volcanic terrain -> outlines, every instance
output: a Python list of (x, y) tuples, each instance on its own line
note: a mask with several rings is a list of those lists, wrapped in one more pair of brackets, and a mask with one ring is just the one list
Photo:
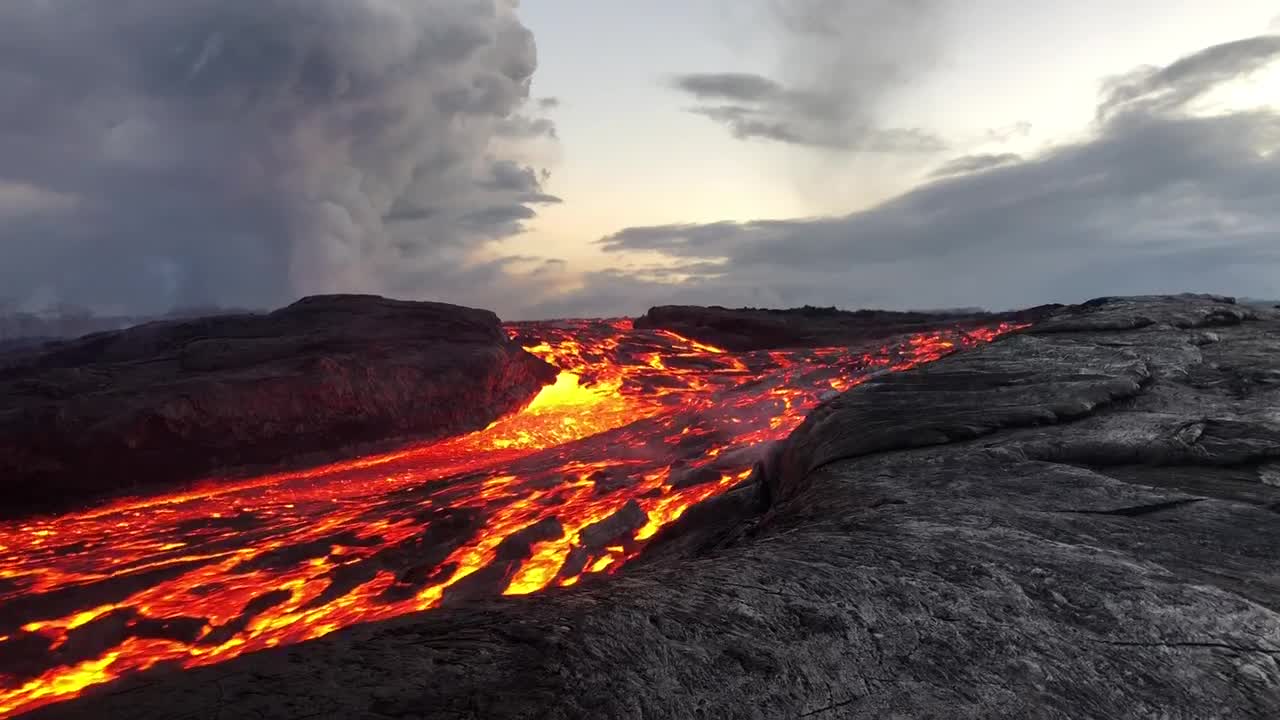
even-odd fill
[[(1095, 717), (1273, 717), (1280, 709), (1280, 524), (1280, 313), (1209, 296), (1108, 299), (1002, 317), (886, 318), (879, 337), (858, 317), (830, 348), (803, 326), (778, 333), (775, 315), (743, 314), (742, 329), (767, 317), (765, 332), (735, 331), (732, 351), (716, 346), (733, 311), (681, 309), (675, 330), (654, 311), (637, 327), (627, 320), (513, 324), (502, 338), (556, 369), (531, 399), (476, 431), (264, 475), (244, 474), (8, 521), (0, 526), (0, 714), (49, 718), (220, 718)], [(24, 354), (24, 372), (47, 372), (47, 362)]]
[(611, 572), (637, 556), (652, 537), (694, 505), (744, 482), (767, 444), (784, 437), (818, 401), (882, 371), (899, 371), (990, 340), (1023, 325), (986, 316), (906, 336), (886, 327), (887, 343), (731, 353), (663, 329), (634, 329), (629, 320), (515, 324), (500, 329), (492, 315), (463, 308), (350, 296), (307, 299), (278, 313), (158, 324), (95, 336), (11, 357), (4, 374), (13, 404), (7, 431), (10, 498), (41, 506), (128, 488), (143, 490), (189, 477), (193, 470), (323, 448), (326, 434), (338, 449), (375, 435), (443, 435), (488, 414), (489, 425), (453, 437), (262, 476), (230, 476), (52, 515), (16, 519), (1, 527), (0, 657), (6, 680), (0, 712), (10, 713), (76, 695), (84, 689), (159, 666), (194, 667), (323, 636), (345, 627), (486, 597), (527, 594)]

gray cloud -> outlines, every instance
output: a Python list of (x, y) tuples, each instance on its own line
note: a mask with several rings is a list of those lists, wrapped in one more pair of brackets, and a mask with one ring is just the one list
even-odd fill
[(787, 93), (781, 85), (760, 75), (748, 73), (697, 73), (680, 76), (674, 79), (673, 86), (692, 95), (699, 100), (727, 100), (737, 102), (760, 102), (778, 99)]
[(1000, 153), (998, 154), (977, 154), (958, 157), (946, 162), (931, 173), (931, 177), (939, 178), (978, 172), (1021, 161), (1022, 157), (1015, 153)]
[[(723, 255), (733, 243), (740, 239), (743, 224), (730, 221), (708, 224), (679, 224), (628, 228), (596, 241), (605, 252), (642, 251), (658, 251), (671, 256), (716, 257)], [(754, 227), (760, 227), (769, 223), (762, 222), (750, 224)]]
[[(489, 177), (481, 179), (478, 183), (478, 187), (499, 192), (509, 191), (519, 193), (524, 197), (542, 195), (542, 180), (546, 177), (534, 168), (511, 160), (497, 160), (492, 163), (488, 170)], [(543, 202), (557, 202), (558, 199), (543, 195), (548, 199)]]
[(882, 103), (932, 64), (938, 41), (938, 0), (772, 0), (767, 4), (779, 33), (782, 56), (775, 79), (752, 73), (692, 73), (672, 78), (669, 85), (702, 103), (689, 109), (725, 126), (738, 139), (761, 139), (816, 148), (891, 153), (933, 153), (946, 149), (943, 140), (921, 129), (884, 127), (878, 116)]
[[(936, 153), (947, 149), (945, 141), (931, 133), (918, 129), (864, 127), (856, 129), (843, 127), (834, 133), (829, 132), (830, 127), (815, 127), (807, 121), (796, 122), (796, 118), (805, 112), (802, 108), (805, 98), (792, 94), (783, 93), (767, 101), (762, 99), (754, 104), (701, 106), (690, 108), (689, 112), (704, 116), (728, 128), (733, 136), (740, 140), (760, 139), (832, 150), (857, 150), (865, 152)], [(683, 76), (677, 81), (683, 84), (713, 76)]]
[(1105, 96), (1098, 109), (1099, 118), (1105, 118), (1121, 109), (1133, 109), (1133, 105), (1142, 105), (1149, 111), (1167, 111), (1181, 109), (1224, 82), (1252, 73), (1268, 65), (1280, 57), (1280, 35), (1264, 35), (1213, 46), (1182, 58), (1164, 68), (1144, 67), (1108, 81)]
[(16, 296), (44, 296), (133, 314), (199, 304), (275, 305), (308, 292), (400, 289), (412, 297), (449, 287), (436, 283), (489, 241), (520, 230), (532, 204), (558, 201), (542, 190), (543, 175), (499, 154), (493, 140), (554, 136), (554, 124), (538, 114), (552, 106), (527, 99), (537, 57), (532, 35), (517, 19), (514, 0), (51, 0), (0, 5), (0, 194), (5, 219), (0, 229), (0, 287)]
[(671, 282), (639, 270), (614, 270), (589, 277), (581, 291), (543, 306), (543, 314), (637, 313), (649, 304), (677, 302), (766, 305), (835, 304), (850, 307), (1024, 306), (1049, 301), (1073, 301), (1104, 294), (1200, 290), (1261, 297), (1280, 297), (1280, 113), (1266, 108), (1207, 116), (1189, 113), (1186, 104), (1218, 83), (1260, 66), (1250, 59), (1271, 42), (1257, 39), (1197, 52), (1167, 67), (1148, 71), (1119, 104), (1113, 86), (1102, 97), (1103, 112), (1091, 138), (1022, 160), (997, 156), (954, 160), (950, 170), (962, 169), (866, 211), (830, 218), (674, 225), (625, 229), (599, 240), (599, 247), (624, 259), (631, 252), (665, 256)]
[(499, 123), (496, 130), (499, 135), (510, 138), (527, 139), (545, 137), (555, 140), (559, 139), (554, 121), (549, 118), (519, 114), (510, 116)]

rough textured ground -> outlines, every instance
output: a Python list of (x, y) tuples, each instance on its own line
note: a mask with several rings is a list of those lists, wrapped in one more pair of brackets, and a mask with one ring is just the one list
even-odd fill
[(1006, 321), (1023, 322), (1039, 319), (1061, 306), (1044, 306), (1017, 312), (995, 314), (977, 311), (959, 311), (955, 313), (923, 312), (902, 312), (875, 310), (846, 311), (829, 308), (808, 307), (783, 310), (689, 306), (661, 306), (652, 308), (643, 317), (636, 319), (636, 327), (670, 330), (706, 343), (737, 351), (794, 347), (824, 347), (859, 344), (893, 336), (929, 331), (943, 325), (971, 328)]
[(492, 312), (435, 303), (411, 303), (366, 296), (319, 296), (266, 315), (234, 315), (149, 324), (0, 356), (0, 506), (6, 510), (78, 501), (156, 481), (179, 482), (220, 470), (314, 452), (339, 455), (344, 446), (396, 438), (432, 438), (476, 429), (526, 403), (555, 376), (555, 370), (510, 341)]
[(1036, 330), (902, 375), (886, 376), (835, 399), (811, 417), (761, 470), (763, 482), (698, 509), (643, 560), (615, 578), (537, 597), (456, 608), (350, 630), (319, 641), (185, 674), (156, 672), (31, 715), (37, 718), (556, 718), (1274, 718), (1280, 711), (1280, 314), (1201, 297), (1101, 301), (1062, 311)]

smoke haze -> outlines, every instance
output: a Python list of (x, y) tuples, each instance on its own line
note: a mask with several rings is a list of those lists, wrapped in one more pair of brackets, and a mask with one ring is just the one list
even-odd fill
[(728, 72), (692, 73), (673, 78), (672, 85), (698, 102), (690, 111), (724, 125), (736, 138), (766, 140), (825, 149), (885, 153), (933, 153), (946, 149), (943, 140), (917, 128), (883, 127), (879, 115), (885, 100), (931, 67), (941, 44), (940, 0), (768, 0), (763, 20), (773, 29), (779, 52), (775, 79), (752, 73)]

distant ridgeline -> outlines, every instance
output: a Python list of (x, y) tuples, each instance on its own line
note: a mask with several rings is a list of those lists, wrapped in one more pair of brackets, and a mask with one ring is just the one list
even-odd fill
[(926, 315), (930, 316), (965, 315), (978, 315), (991, 312), (985, 308), (977, 307), (946, 308), (940, 309), (913, 309), (901, 311), (895, 311), (879, 309), (869, 309), (847, 310), (833, 306), (818, 306), (806, 305), (799, 307), (785, 309), (748, 307), (738, 308), (727, 308), (723, 306), (714, 305), (708, 307), (719, 310), (736, 310), (814, 317), (846, 315), (861, 316), (896, 315)]
[(120, 329), (146, 321), (140, 318), (97, 316), (87, 312), (68, 313), (56, 312), (13, 312), (0, 315), (0, 341), (5, 341), (75, 337), (97, 332)]
[(0, 351), (33, 345), (52, 340), (78, 337), (99, 332), (121, 329), (157, 320), (172, 320), (233, 313), (243, 313), (248, 311), (211, 307), (178, 309), (162, 315), (148, 316), (100, 315), (81, 307), (62, 305), (36, 312), (7, 309), (0, 305)]
[(1265, 306), (1269, 307), (1280, 308), (1280, 299), (1266, 299), (1242, 297), (1237, 299), (1239, 303), (1244, 304), (1258, 306)]

